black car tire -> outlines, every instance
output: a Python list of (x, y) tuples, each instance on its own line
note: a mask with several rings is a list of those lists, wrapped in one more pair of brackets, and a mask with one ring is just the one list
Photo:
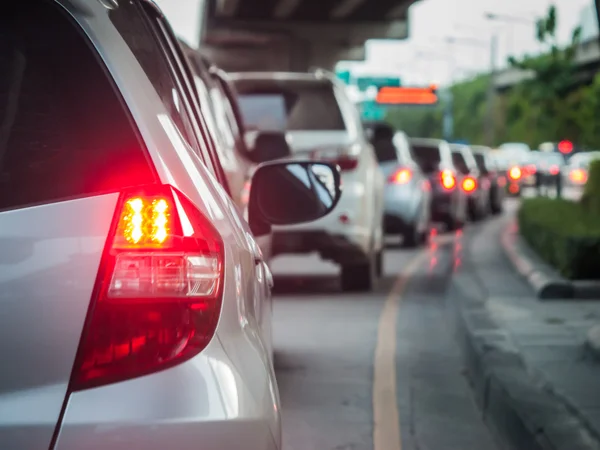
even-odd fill
[(371, 291), (375, 286), (377, 278), (377, 257), (374, 253), (370, 258), (368, 262), (357, 264), (347, 265), (343, 265), (341, 269), (341, 286), (343, 291), (350, 292), (364, 292)]
[(412, 224), (407, 226), (407, 227), (403, 234), (403, 246), (407, 248), (414, 248), (418, 246), (420, 242), (420, 234), (417, 229), (416, 224)]

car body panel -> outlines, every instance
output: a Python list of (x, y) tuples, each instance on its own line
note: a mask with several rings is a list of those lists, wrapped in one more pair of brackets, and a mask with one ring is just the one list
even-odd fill
[(0, 303), (3, 319), (0, 328), (0, 355), (4, 361), (0, 376), (0, 441), (5, 449), (44, 449), (48, 448), (60, 416), (102, 255), (118, 196), (114, 193), (95, 197), (61, 202), (10, 211), (0, 212)]

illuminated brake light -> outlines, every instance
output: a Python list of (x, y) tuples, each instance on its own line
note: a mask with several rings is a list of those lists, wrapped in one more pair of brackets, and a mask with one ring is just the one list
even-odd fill
[(447, 170), (445, 170), (440, 173), (442, 187), (443, 186), (446, 190), (453, 190), (456, 185), (456, 180), (454, 175), (451, 171)]
[(465, 192), (471, 192), (475, 190), (477, 186), (477, 184), (476, 180), (472, 177), (466, 177), (463, 181), (462, 183), (462, 187)]
[(520, 168), (515, 166), (516, 167), (512, 167), (509, 172), (509, 177), (513, 180), (517, 180), (521, 178), (522, 174), (521, 170)]
[(412, 178), (412, 172), (408, 169), (400, 169), (395, 172), (388, 178), (388, 182), (394, 184), (407, 184)]
[(552, 175), (557, 175), (560, 171), (559, 167), (556, 165), (552, 165), (549, 169), (549, 173)]
[(587, 180), (587, 174), (584, 170), (580, 169), (573, 169), (569, 174), (571, 181), (578, 184), (582, 184), (586, 182)]
[(194, 356), (206, 347), (214, 335), (221, 308), (224, 252), (222, 241), (217, 231), (190, 200), (169, 185), (145, 187), (135, 192), (122, 194), (107, 243), (81, 343), (73, 379), (73, 389), (78, 390), (123, 380), (154, 372), (182, 362)]

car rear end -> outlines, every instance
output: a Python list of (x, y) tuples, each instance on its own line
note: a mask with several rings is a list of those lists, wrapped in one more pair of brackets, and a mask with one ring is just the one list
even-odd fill
[[(6, 69), (0, 76), (0, 112), (5, 132), (0, 148), (0, 355), (4, 363), (0, 376), (0, 444), (1, 449), (53, 450), (107, 449), (197, 449), (199, 441), (207, 449), (234, 448), (243, 440), (245, 448), (274, 449), (276, 430), (268, 427), (274, 421), (261, 405), (260, 390), (250, 391), (216, 335), (238, 320), (225, 298), (235, 299), (233, 252), (216, 229), (230, 232), (218, 206), (217, 193), (206, 174), (190, 171), (192, 159), (161, 101), (116, 27), (125, 26), (136, 37), (130, 18), (141, 12), (140, 2), (121, 2), (119, 7), (106, 8), (102, 2), (32, 1), (10, 3), (0, 18), (0, 56)], [(145, 62), (155, 67), (150, 42), (144, 39)]]
[(489, 195), (490, 183), (488, 179), (481, 174), (471, 149), (467, 145), (451, 144), (452, 158), (454, 165), (462, 176), (460, 183), (460, 188), (467, 197), (469, 213), (472, 219), (476, 220), (485, 216), (489, 209)]
[(433, 139), (411, 138), (410, 142), (415, 160), (429, 181), (432, 196), (431, 213), (432, 221), (443, 222), (451, 228), (455, 228), (464, 222), (466, 210), (466, 197), (460, 187), (462, 177), (453, 163), (449, 144), (445, 141)]
[[(403, 234), (406, 241), (414, 245), (419, 242), (427, 230), (429, 213), (423, 214), (423, 208), (429, 208), (430, 184), (412, 158), (410, 146), (408, 138), (404, 132), (397, 132), (391, 128), (389, 133), (390, 139), (376, 139), (372, 141), (379, 162), (379, 166), (386, 180), (384, 204), (385, 220), (385, 230), (387, 234)], [(386, 124), (373, 124), (372, 128), (376, 131), (382, 127), (390, 127)]]
[(492, 150), (488, 147), (482, 146), (473, 146), (472, 149), (475, 160), (482, 177), (486, 179), (489, 184), (489, 199), (491, 212), (496, 214), (501, 212), (503, 208), (503, 204), (506, 182), (506, 178), (505, 174), (500, 172), (498, 165), (493, 156)]
[(342, 264), (365, 261), (375, 247), (380, 248), (383, 241), (382, 231), (383, 201), (383, 178), (377, 169), (377, 164), (372, 148), (366, 139), (356, 110), (346, 97), (341, 87), (329, 78), (318, 74), (271, 73), (230, 74), (239, 96), (239, 103), (247, 130), (284, 132), (292, 152), (292, 158), (318, 160), (335, 163), (341, 168), (343, 193), (339, 202), (330, 215), (309, 224), (283, 227), (274, 227), (273, 254), (284, 254), (318, 252), (322, 257)]

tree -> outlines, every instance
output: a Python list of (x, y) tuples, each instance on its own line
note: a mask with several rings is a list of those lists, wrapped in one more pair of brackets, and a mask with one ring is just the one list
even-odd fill
[(576, 52), (580, 42), (581, 28), (577, 27), (572, 33), (571, 42), (566, 47), (562, 48), (558, 44), (556, 35), (557, 19), (556, 7), (552, 4), (549, 8), (546, 16), (538, 20), (536, 26), (536, 37), (541, 44), (546, 47), (546, 52), (538, 57), (527, 57), (519, 61), (514, 58), (509, 58), (509, 63), (514, 67), (532, 73), (533, 77), (523, 83), (523, 89), (519, 91), (521, 95), (525, 95), (529, 102), (536, 106), (535, 123), (529, 124), (546, 133), (544, 140), (553, 141), (567, 138), (577, 140), (579, 136), (571, 135), (577, 131), (566, 123), (557, 122), (557, 118), (564, 110), (564, 99), (568, 97), (576, 86)]

